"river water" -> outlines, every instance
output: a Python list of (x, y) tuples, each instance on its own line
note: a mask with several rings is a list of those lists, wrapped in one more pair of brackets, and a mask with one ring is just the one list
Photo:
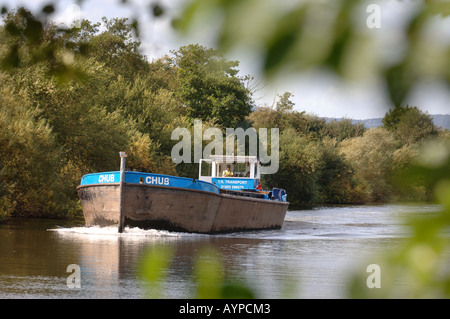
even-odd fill
[[(118, 234), (116, 228), (88, 228), (76, 223), (51, 220), (27, 219), (15, 219), (6, 224), (0, 225), (0, 298), (144, 298), (149, 296), (149, 288), (142, 278), (142, 261), (152, 249), (158, 248), (171, 252), (170, 261), (162, 271), (165, 279), (159, 287), (157, 298), (195, 298), (195, 262), (206, 247), (216, 253), (201, 257), (218, 261), (226, 281), (239, 282), (249, 288), (257, 298), (348, 298), (349, 279), (356, 272), (365, 271), (368, 265), (377, 263), (377, 256), (383, 251), (394, 248), (410, 236), (410, 229), (404, 223), (404, 218), (412, 215), (433, 213), (437, 210), (437, 206), (412, 206), (384, 205), (379, 206), (335, 207), (288, 211), (282, 230), (260, 231), (219, 235), (204, 235), (126, 228), (124, 234)], [(77, 287), (74, 276), (80, 280)]]

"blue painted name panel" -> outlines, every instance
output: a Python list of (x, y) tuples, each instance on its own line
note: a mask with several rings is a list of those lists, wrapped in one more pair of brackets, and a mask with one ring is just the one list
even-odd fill
[[(189, 178), (179, 177), (167, 175), (127, 171), (125, 174), (125, 183), (143, 184), (173, 187), (184, 188), (211, 192), (216, 193), (220, 192), (217, 186), (210, 183)], [(112, 172), (107, 172), (88, 174), (83, 176), (81, 180), (81, 185), (83, 185), (113, 183), (120, 183), (120, 171), (114, 171)]]
[(88, 174), (83, 176), (81, 180), (81, 185), (97, 184), (110, 183), (119, 183), (120, 181), (120, 172), (116, 171), (112, 171), (114, 172), (107, 172)]

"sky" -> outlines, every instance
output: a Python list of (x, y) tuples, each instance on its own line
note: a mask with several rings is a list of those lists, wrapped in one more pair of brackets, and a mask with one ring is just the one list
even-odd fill
[[(272, 105), (277, 96), (290, 91), (293, 95), (292, 100), (295, 104), (296, 110), (325, 117), (359, 119), (378, 118), (383, 117), (390, 106), (390, 102), (382, 85), (376, 81), (363, 84), (347, 84), (332, 76), (314, 72), (287, 77), (282, 81), (276, 81), (272, 83), (263, 83), (259, 74), (259, 67), (252, 58), (236, 53), (232, 56), (225, 56), (229, 59), (240, 61), (239, 69), (241, 75), (252, 75), (258, 83), (258, 89), (254, 94), (254, 99), (257, 106)], [(2, 6), (6, 5), (8, 9), (23, 5), (35, 13), (44, 5), (50, 2), (56, 2), (56, 11), (51, 18), (57, 23), (71, 24), (74, 16), (95, 22), (99, 22), (103, 16), (110, 18), (119, 17), (138, 18), (140, 23), (140, 36), (142, 53), (151, 60), (170, 54), (170, 50), (177, 50), (180, 46), (192, 43), (199, 43), (210, 48), (212, 43), (208, 43), (214, 28), (205, 28), (202, 33), (195, 35), (191, 38), (182, 38), (174, 32), (171, 26), (171, 19), (181, 8), (184, 0), (158, 0), (165, 9), (165, 14), (160, 18), (153, 17), (149, 10), (143, 10), (152, 1), (138, 0), (129, 1), (126, 5), (121, 4), (121, 0), (84, 0), (80, 7), (76, 6), (77, 1), (69, 0), (52, 1), (48, 0), (8, 0), (0, 2)], [(404, 22), (405, 14), (409, 10), (414, 10), (414, 1), (382, 0), (373, 2), (381, 5), (381, 28), (377, 29), (380, 41), (387, 49), (401, 40), (393, 30), (399, 30)], [(450, 92), (441, 83), (427, 82), (420, 85), (408, 96), (406, 104), (418, 106), (421, 110), (430, 114), (450, 114)], [(445, 20), (446, 27), (439, 40), (450, 41), (450, 17)]]

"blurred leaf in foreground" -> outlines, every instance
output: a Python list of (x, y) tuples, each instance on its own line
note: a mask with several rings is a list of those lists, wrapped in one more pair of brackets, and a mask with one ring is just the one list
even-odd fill
[[(393, 24), (384, 20), (388, 15), (382, 10), (390, 10), (387, 1), (375, 5), (362, 0), (316, 1), (259, 1), (253, 0), (231, 1), (207, 0), (189, 0), (179, 18), (174, 19), (174, 27), (185, 36), (195, 34), (209, 25), (215, 26), (212, 38), (218, 49), (224, 52), (242, 51), (259, 63), (259, 68), (268, 79), (278, 76), (284, 77), (289, 74), (297, 74), (313, 70), (330, 72), (342, 79), (357, 81), (381, 81), (387, 90), (393, 106), (399, 105), (404, 102), (410, 92), (425, 78), (450, 84), (450, 43), (444, 29), (449, 10), (449, 1), (441, 0), (413, 3), (399, 1), (398, 6), (405, 6), (401, 20), (405, 20), (405, 25), (399, 28), (393, 28)], [(370, 5), (379, 7), (380, 26), (374, 29), (368, 21), (371, 17)], [(385, 46), (386, 41), (380, 41), (381, 35), (398, 39), (394, 45)]]
[(161, 245), (157, 245), (149, 249), (141, 261), (140, 272), (142, 278), (145, 285), (146, 294), (148, 298), (161, 298), (164, 296), (163, 291), (163, 285), (169, 271), (173, 255), (173, 251), (170, 246)]

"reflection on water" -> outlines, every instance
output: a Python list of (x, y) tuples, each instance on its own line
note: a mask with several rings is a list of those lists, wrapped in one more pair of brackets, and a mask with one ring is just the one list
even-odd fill
[[(120, 235), (114, 227), (99, 228), (95, 227), (88, 228), (70, 225), (57, 226), (55, 221), (15, 220), (11, 223), (0, 227), (0, 298), (143, 298), (147, 295), (139, 273), (140, 261), (149, 248), (159, 245), (173, 251), (172, 261), (167, 271), (162, 293), (163, 298), (191, 298), (195, 286), (193, 270), (195, 258), (204, 247), (213, 247), (220, 256), (226, 278), (243, 282), (255, 290), (258, 298), (345, 298), (348, 279), (353, 272), (375, 262), (377, 254), (388, 249), (394, 249), (404, 238), (409, 236), (409, 231), (401, 218), (410, 214), (424, 214), (436, 211), (437, 207), (370, 206), (362, 207), (325, 208), (306, 211), (289, 211), (282, 230), (226, 234), (214, 236), (128, 228)], [(81, 289), (67, 287), (67, 267), (72, 264), (80, 265)]]

